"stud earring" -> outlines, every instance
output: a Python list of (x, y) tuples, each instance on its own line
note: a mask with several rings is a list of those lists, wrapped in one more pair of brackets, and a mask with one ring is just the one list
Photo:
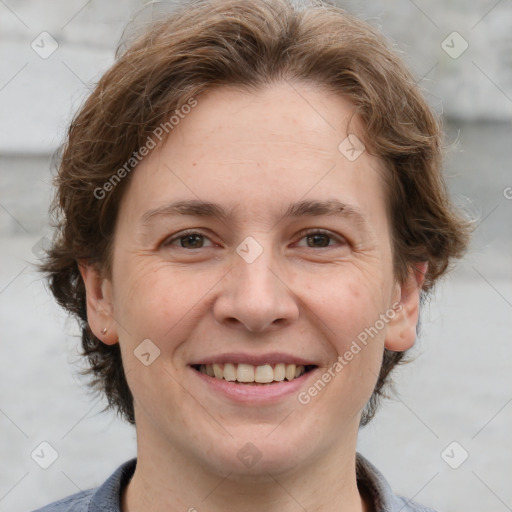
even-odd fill
[(106, 333), (108, 329), (106, 326), (105, 328), (103, 328), (101, 332), (102, 334), (106, 334)]

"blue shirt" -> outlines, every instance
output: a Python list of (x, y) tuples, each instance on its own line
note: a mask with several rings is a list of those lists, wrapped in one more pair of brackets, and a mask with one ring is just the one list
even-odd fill
[[(121, 512), (120, 503), (122, 490), (129, 482), (134, 473), (136, 465), (136, 459), (132, 459), (119, 467), (100, 487), (80, 492), (39, 509), (33, 512)], [(358, 485), (362, 491), (363, 487), (373, 501), (375, 512), (436, 512), (431, 509), (394, 494), (391, 488), (381, 473), (368, 461), (358, 453), (356, 460), (356, 470)]]

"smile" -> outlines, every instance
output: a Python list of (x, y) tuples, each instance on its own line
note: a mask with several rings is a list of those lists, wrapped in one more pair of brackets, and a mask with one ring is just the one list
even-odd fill
[(222, 364), (216, 363), (211, 364), (204, 364), (192, 365), (193, 368), (203, 374), (216, 379), (245, 384), (271, 384), (275, 382), (291, 381), (300, 377), (317, 366), (311, 365), (301, 365), (282, 363), (257, 365), (259, 366), (243, 363), (226, 363)]

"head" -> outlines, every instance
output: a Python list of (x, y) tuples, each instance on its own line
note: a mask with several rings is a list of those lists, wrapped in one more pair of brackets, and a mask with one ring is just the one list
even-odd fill
[[(289, 353), (308, 361), (320, 377), (331, 370), (331, 382), (306, 404), (294, 400), (294, 407), (302, 407), (294, 437), (282, 429), (290, 442), (302, 443), (307, 432), (322, 428), (330, 433), (317, 443), (329, 444), (335, 423), (348, 431), (371, 420), (393, 370), (415, 341), (420, 300), (466, 248), (469, 228), (450, 203), (441, 172), (442, 142), (440, 125), (402, 61), (375, 29), (336, 7), (317, 2), (299, 10), (285, 0), (255, 2), (212, 0), (188, 4), (133, 42), (100, 81), (70, 125), (57, 178), (58, 235), (45, 265), (56, 300), (81, 321), (84, 355), (89, 358), (94, 384), (128, 421), (146, 424), (185, 446), (209, 431), (222, 438), (219, 419), (234, 438), (260, 439), (263, 429), (291, 411), (289, 401), (248, 410), (242, 421), (236, 413), (243, 405), (213, 404), (220, 418), (206, 414), (198, 404), (203, 384), (194, 380), (200, 363), (207, 363), (222, 353)], [(157, 358), (147, 367), (135, 355), (145, 339), (151, 340), (144, 350)], [(287, 215), (288, 206), (302, 202), (299, 215)], [(195, 202), (172, 209), (170, 203)], [(195, 425), (194, 417), (201, 419), (207, 427)], [(206, 439), (200, 449), (213, 449)], [(316, 425), (324, 417), (326, 427)]]

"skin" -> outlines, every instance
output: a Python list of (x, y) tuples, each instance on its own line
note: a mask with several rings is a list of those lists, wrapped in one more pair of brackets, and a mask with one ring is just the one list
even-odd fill
[[(408, 281), (400, 285), (393, 276), (392, 253), (382, 162), (365, 151), (352, 163), (337, 148), (349, 133), (364, 133), (350, 102), (315, 85), (281, 82), (249, 94), (224, 87), (198, 97), (198, 105), (175, 127), (166, 143), (153, 150), (134, 171), (121, 203), (114, 244), (111, 276), (105, 277), (84, 262), (80, 268), (86, 285), (89, 324), (97, 337), (107, 344), (120, 343), (127, 379), (134, 396), (138, 446), (138, 462), (135, 475), (121, 498), (124, 512), (144, 510), (251, 511), (343, 511), (372, 510), (369, 502), (358, 493), (355, 471), (356, 443), (361, 412), (374, 389), (384, 347), (402, 352), (414, 345), (422, 281), (421, 272), (411, 271)], [(398, 302), (402, 305), (391, 321), (306, 405), (299, 404), (296, 393), (269, 404), (236, 403), (211, 389), (188, 364), (204, 357), (229, 352), (260, 354), (283, 351), (316, 363), (315, 378), (306, 378), (299, 391), (307, 390), (349, 347), (358, 335)], [(140, 220), (145, 213), (175, 200), (215, 201), (232, 213), (226, 219), (157, 215), (145, 223)], [(327, 215), (284, 218), (281, 214), (288, 204), (303, 200), (337, 199), (360, 212), (361, 217)], [(132, 354), (143, 339), (149, 339), (160, 349), (160, 356), (147, 367)], [(237, 246), (250, 235), (264, 250), (254, 262), (248, 263), (236, 253)], [(240, 463), (237, 453), (249, 441), (262, 456), (251, 468)], [(189, 228), (205, 236), (192, 241), (174, 236)], [(304, 230), (328, 230), (328, 236), (308, 238)]]

